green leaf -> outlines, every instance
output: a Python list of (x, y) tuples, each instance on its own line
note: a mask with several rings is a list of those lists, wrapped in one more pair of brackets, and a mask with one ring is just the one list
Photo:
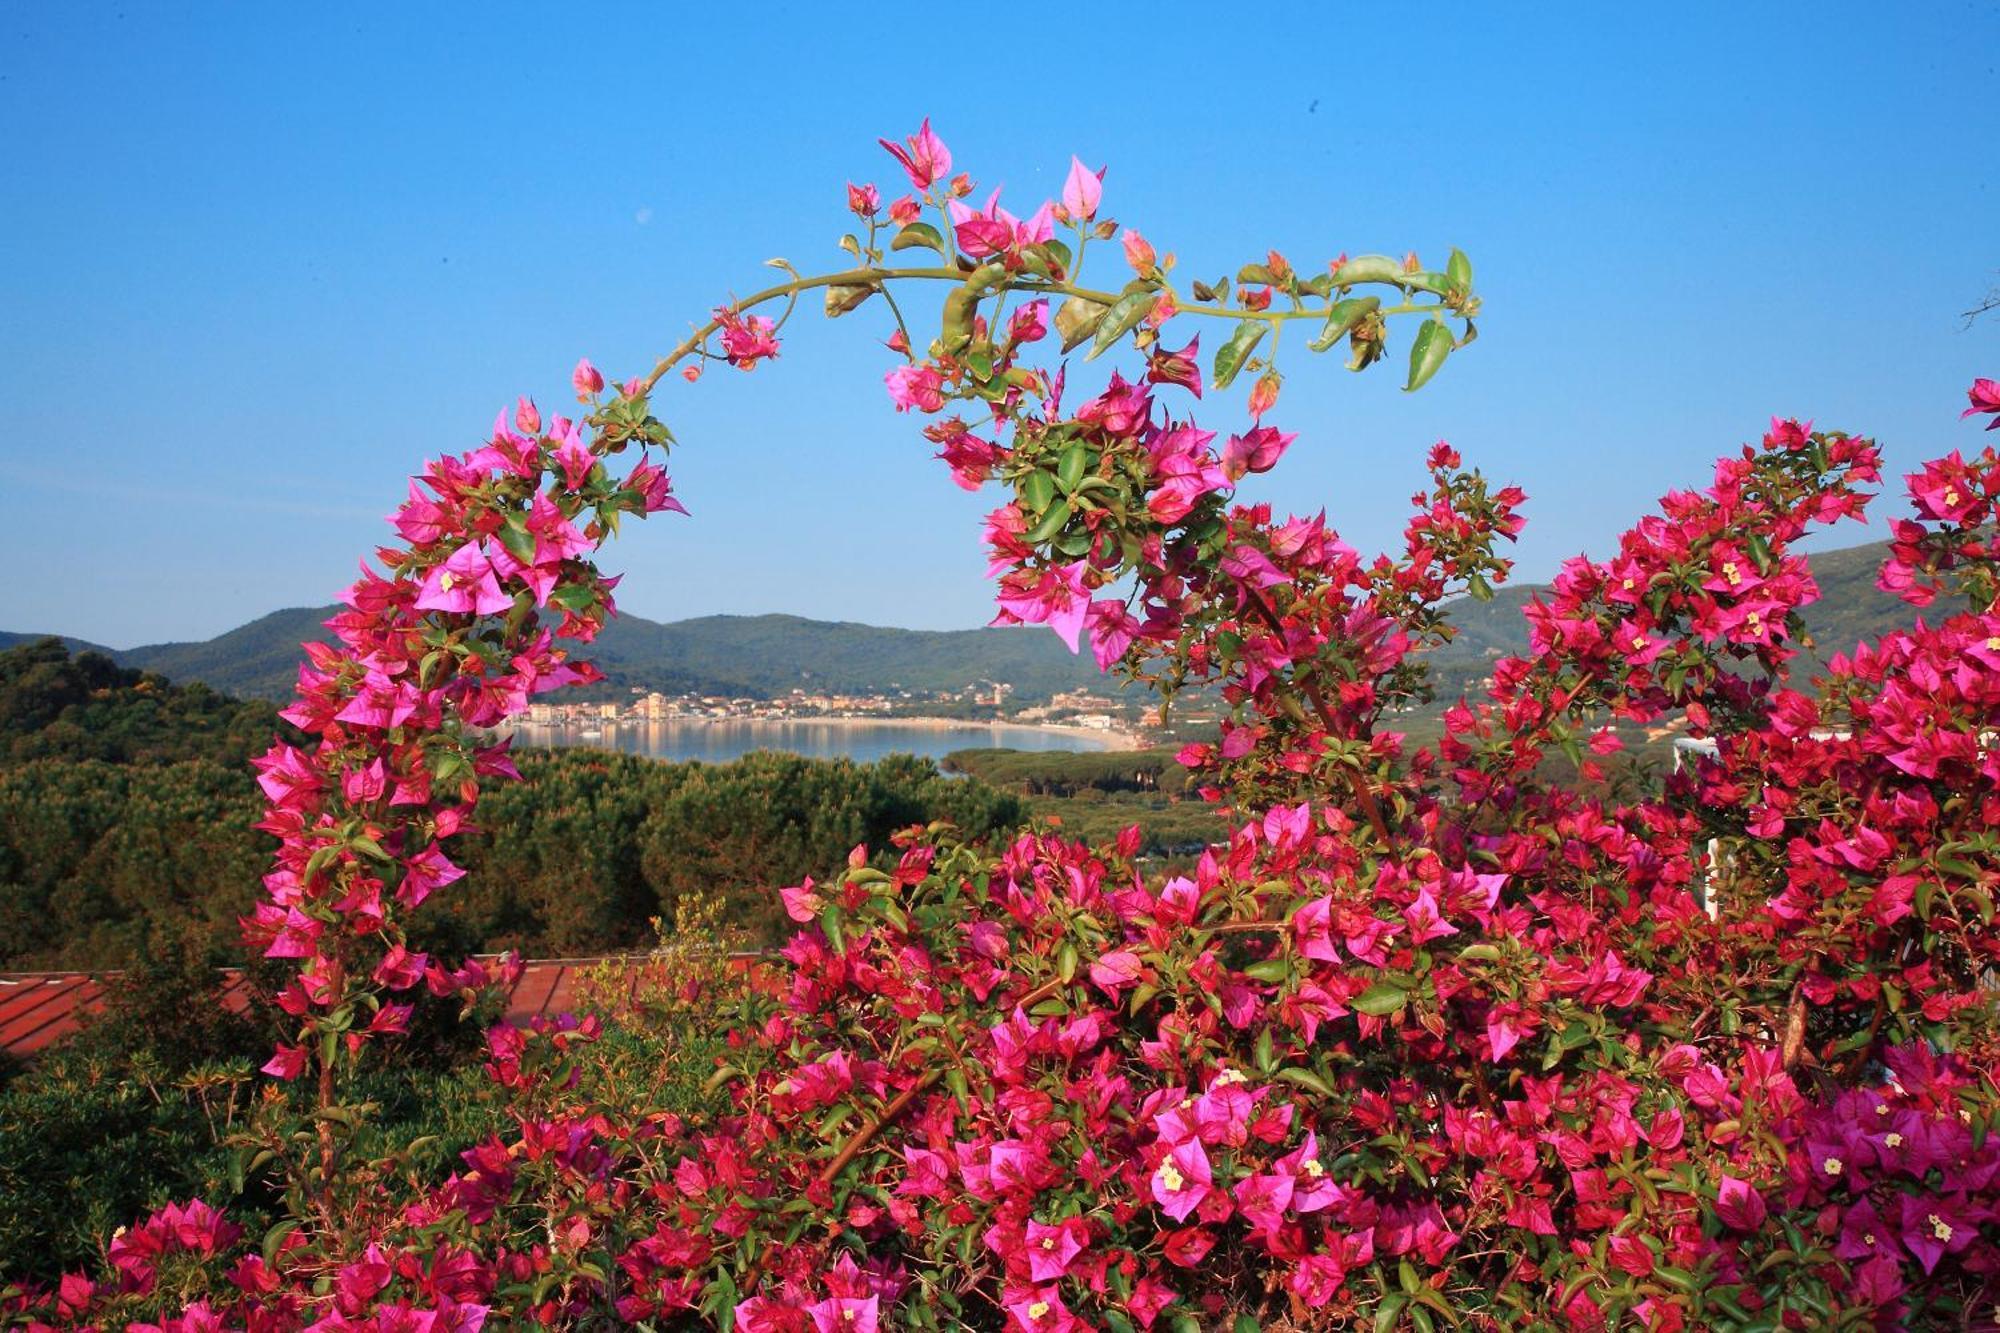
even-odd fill
[(1056, 500), (1044, 513), (1038, 524), (1024, 535), (1024, 539), (1031, 544), (1041, 544), (1050, 541), (1063, 531), (1072, 517), (1072, 506), (1068, 500)]
[(1349, 1007), (1358, 1012), (1371, 1016), (1384, 1017), (1396, 1012), (1407, 1003), (1408, 993), (1403, 985), (1393, 981), (1383, 980), (1376, 983), (1349, 1002)]
[(1141, 324), (1157, 303), (1158, 293), (1153, 289), (1144, 287), (1126, 294), (1110, 307), (1096, 329), (1086, 360), (1095, 359), (1119, 339)]
[(947, 295), (943, 304), (940, 340), (947, 352), (957, 353), (971, 341), (978, 304), (984, 293), (983, 289), (968, 282)]
[(524, 565), (534, 564), (535, 548), (535, 539), (527, 529), (521, 515), (510, 514), (497, 535), (504, 548)]
[(873, 285), (840, 285), (827, 288), (825, 296), (825, 313), (828, 318), (837, 318), (857, 308), (868, 300), (878, 289)]
[(1323, 1080), (1309, 1070), (1296, 1067), (1288, 1067), (1277, 1071), (1275, 1077), (1307, 1089), (1324, 1097), (1332, 1098), (1334, 1093), (1331, 1087)]
[(1054, 477), (1046, 471), (1039, 469), (1030, 473), (1019, 483), (1019, 498), (1024, 508), (1030, 515), (1038, 515), (1045, 512), (1054, 499), (1056, 486)]
[(1411, 350), (1409, 379), (1404, 391), (1411, 392), (1421, 387), (1431, 379), (1442, 366), (1453, 348), (1453, 338), (1449, 327), (1440, 320), (1429, 320), (1422, 325), (1413, 342)]
[(1385, 283), (1401, 283), (1405, 276), (1402, 262), (1385, 255), (1372, 254), (1353, 257), (1333, 273), (1336, 286), (1345, 287), (1362, 282)]
[(928, 223), (914, 222), (903, 227), (892, 240), (890, 248), (895, 251), (918, 247), (930, 248), (941, 255), (950, 255), (938, 229)]
[(1055, 326), (1062, 340), (1062, 350), (1067, 353), (1092, 336), (1109, 309), (1104, 304), (1079, 296), (1071, 296), (1058, 308), (1055, 318)]
[(1326, 321), (1319, 334), (1308, 342), (1309, 349), (1315, 352), (1325, 352), (1350, 332), (1362, 320), (1381, 307), (1380, 297), (1349, 297), (1333, 304), (1329, 309)]
[(1473, 275), (1471, 260), (1460, 250), (1453, 247), (1448, 261), (1446, 271), (1447, 276), (1453, 286), (1469, 291), (1472, 285)]
[(1237, 377), (1245, 360), (1267, 331), (1269, 326), (1267, 321), (1247, 319), (1238, 324), (1230, 337), (1216, 352), (1213, 365), (1212, 384), (1218, 390), (1225, 388)]
[(1374, 1333), (1390, 1333), (1397, 1325), (1404, 1307), (1408, 1304), (1410, 1298), (1406, 1293), (1396, 1292), (1384, 1297), (1377, 1310), (1374, 1325)]
[(1086, 446), (1079, 440), (1065, 448), (1059, 459), (1056, 475), (1057, 481), (1063, 491), (1073, 492), (1082, 478), (1088, 462), (1088, 452)]

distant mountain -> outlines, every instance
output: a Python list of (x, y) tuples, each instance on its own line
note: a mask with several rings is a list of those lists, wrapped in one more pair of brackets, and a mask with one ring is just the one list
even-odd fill
[[(707, 617), (664, 623), (625, 614), (612, 622), (588, 654), (616, 685), (680, 692), (766, 697), (799, 688), (845, 692), (902, 688), (917, 692), (959, 690), (982, 681), (1007, 682), (1021, 703), (1067, 689), (1108, 684), (1087, 655), (1073, 656), (1045, 628), (991, 628), (957, 631), (915, 631), (781, 615)], [(118, 652), (70, 639), (72, 649), (104, 652), (119, 663), (240, 696), (283, 699), (293, 686), (301, 641), (329, 638), (321, 625), (337, 607), (279, 610), (205, 642), (156, 644)], [(1821, 657), (1913, 622), (1915, 610), (1874, 587), (1874, 575), (1886, 551), (1880, 543), (1821, 553), (1810, 558), (1824, 596), (1804, 613)], [(1521, 607), (1545, 586), (1523, 585), (1500, 590), (1491, 602), (1460, 601), (1451, 608), (1460, 635), (1431, 659), (1442, 698), (1474, 692), (1493, 660), (1527, 648)], [(0, 648), (41, 635), (0, 632)]]
[[(799, 688), (843, 692), (902, 688), (917, 692), (959, 690), (986, 680), (1013, 685), (1016, 700), (1041, 699), (1055, 692), (1106, 683), (1087, 653), (1073, 657), (1048, 629), (988, 628), (959, 631), (917, 631), (775, 615), (711, 616), (665, 624), (626, 614), (612, 621), (588, 653), (614, 684), (677, 692), (767, 697)], [(286, 698), (294, 684), (302, 641), (332, 638), (322, 625), (339, 607), (278, 610), (208, 641), (167, 643), (117, 650), (68, 639), (73, 651), (98, 650), (124, 666), (148, 670), (180, 682), (198, 681), (238, 697)], [(0, 632), (0, 648), (44, 636)]]

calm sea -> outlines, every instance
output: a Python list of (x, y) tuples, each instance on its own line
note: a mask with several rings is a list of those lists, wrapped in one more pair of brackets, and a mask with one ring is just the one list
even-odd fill
[[(1001, 724), (923, 726), (891, 721), (849, 722), (675, 719), (607, 724), (600, 727), (520, 725), (517, 745), (612, 749), (670, 761), (725, 762), (761, 749), (814, 757), (846, 757), (869, 763), (896, 752), (940, 759), (953, 750), (990, 747), (1037, 751), (1100, 751), (1114, 748), (1114, 739), (1080, 732), (1053, 733), (1030, 727)], [(597, 730), (601, 734), (585, 736), (584, 730)]]

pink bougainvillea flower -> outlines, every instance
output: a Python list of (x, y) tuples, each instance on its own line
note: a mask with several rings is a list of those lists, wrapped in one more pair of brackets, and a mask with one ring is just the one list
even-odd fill
[(1106, 168), (1091, 172), (1078, 157), (1073, 156), (1062, 191), (1061, 201), (1070, 218), (1078, 222), (1094, 220), (1101, 202), (1101, 184)]
[(1290, 583), (1292, 578), (1276, 567), (1263, 552), (1247, 544), (1239, 544), (1228, 551), (1218, 563), (1222, 571), (1254, 589), (1263, 589)]
[(1961, 414), (1961, 419), (1980, 414), (1990, 414), (1995, 418), (1986, 425), (1987, 430), (2000, 429), (2000, 380), (1982, 377), (1975, 380), (1968, 390), (1969, 407)]
[(1156, 346), (1148, 358), (1147, 382), (1177, 385), (1186, 388), (1198, 399), (1202, 398), (1203, 382), (1199, 361), (1199, 335), (1194, 335), (1186, 346), (1177, 351), (1170, 351)]
[(835, 1296), (806, 1307), (817, 1333), (878, 1333), (879, 1297), (872, 1294), (865, 1297), (849, 1296)]
[(1296, 437), (1295, 433), (1282, 433), (1272, 427), (1259, 426), (1242, 435), (1233, 435), (1226, 444), (1222, 457), (1222, 469), (1232, 482), (1239, 481), (1246, 474), (1267, 472), (1275, 465)]
[(1096, 600), (1091, 603), (1088, 618), (1093, 656), (1100, 670), (1108, 671), (1123, 657), (1143, 626), (1126, 608), (1124, 603), (1113, 600)]
[(415, 908), (434, 890), (454, 882), (466, 875), (464, 869), (451, 862), (434, 842), (403, 861), (404, 875), (395, 893), (396, 900), (408, 908)]
[(605, 383), (602, 373), (586, 358), (580, 358), (572, 373), (572, 384), (580, 402), (586, 402), (603, 390)]
[(713, 312), (720, 327), (720, 338), (724, 356), (730, 364), (746, 371), (754, 368), (759, 362), (776, 357), (779, 353), (775, 322), (767, 316), (745, 315), (729, 307), (722, 307)]
[(1429, 884), (1420, 889), (1416, 899), (1403, 911), (1404, 919), (1410, 930), (1409, 940), (1412, 945), (1421, 945), (1432, 940), (1458, 934), (1457, 928), (1445, 921), (1440, 914), (1438, 904)]
[(888, 139), (878, 139), (879, 143), (901, 164), (914, 187), (920, 192), (928, 190), (934, 183), (950, 174), (952, 159), (949, 149), (933, 131), (927, 116), (916, 133), (901, 146)]
[(1086, 1226), (1078, 1219), (1072, 1218), (1058, 1224), (1030, 1221), (1025, 1228), (1025, 1241), (1031, 1279), (1038, 1283), (1055, 1281), (1067, 1275), (1074, 1260), (1085, 1248)]
[(1002, 1302), (1011, 1319), (1010, 1327), (1025, 1333), (1061, 1333), (1072, 1326), (1073, 1318), (1063, 1302), (1058, 1287), (1051, 1286), (1029, 1290)]
[(307, 1053), (303, 1045), (291, 1045), (279, 1044), (275, 1053), (261, 1068), (261, 1072), (282, 1080), (290, 1080), (299, 1076), (307, 1065)]
[(1127, 227), (1121, 234), (1121, 244), (1128, 264), (1142, 276), (1150, 276), (1157, 268), (1157, 255), (1152, 245), (1136, 230)]
[(1137, 953), (1128, 949), (1118, 949), (1106, 953), (1090, 964), (1089, 975), (1093, 983), (1102, 989), (1115, 1003), (1122, 991), (1138, 984), (1146, 970)]
[(943, 380), (936, 368), (926, 363), (896, 367), (887, 373), (884, 378), (890, 396), (898, 411), (917, 410), (927, 413), (938, 412), (944, 407)]
[(780, 888), (780, 895), (787, 914), (793, 921), (803, 924), (808, 924), (817, 920), (823, 907), (823, 899), (814, 891), (815, 883), (811, 876), (807, 876), (799, 886)]
[(861, 217), (872, 217), (880, 208), (880, 192), (874, 184), (856, 185), (850, 181), (846, 187), (849, 210)]
[(1008, 336), (1010, 342), (1020, 345), (1036, 342), (1047, 336), (1049, 326), (1047, 315), (1049, 302), (1045, 299), (1039, 299), (1021, 306), (1009, 317)]
[(1496, 1063), (1504, 1059), (1519, 1042), (1533, 1034), (1537, 1026), (1534, 1016), (1520, 1003), (1510, 1001), (1492, 1007), (1487, 1018), (1486, 1027), (1491, 1061)]
[(1153, 1172), (1150, 1183), (1152, 1196), (1166, 1214), (1176, 1221), (1183, 1221), (1209, 1197), (1213, 1183), (1211, 1164), (1200, 1141), (1192, 1138), (1174, 1146)]
[(1902, 1243), (1921, 1263), (1926, 1274), (1933, 1273), (1945, 1255), (1961, 1253), (1979, 1240), (1978, 1215), (1967, 1209), (1964, 1199), (1928, 1193), (1901, 1196), (1898, 1236)]
[(518, 398), (514, 419), (515, 427), (525, 436), (531, 438), (539, 435), (542, 425), (542, 419), (538, 408), (531, 398), (523, 395)]
[(1015, 250), (1023, 246), (1047, 242), (1053, 235), (1053, 218), (1051, 205), (1045, 201), (1025, 222), (998, 205), (1000, 191), (995, 190), (982, 210), (975, 211), (954, 199), (946, 207), (959, 248), (972, 258), (984, 258)]
[(565, 484), (571, 491), (582, 490), (597, 461), (583, 441), (575, 425), (571, 424), (559, 436), (555, 451), (556, 460), (562, 471)]
[(513, 602), (500, 588), (491, 560), (483, 543), (467, 542), (455, 550), (447, 560), (431, 569), (425, 578), (415, 604), (420, 609), (464, 614), (491, 615), (507, 610)]
[(1040, 577), (1023, 583), (1004, 584), (998, 598), (1002, 616), (997, 623), (1048, 624), (1073, 653), (1080, 651), (1080, 636), (1090, 607), (1090, 597), (1084, 581), (1088, 563), (1080, 560), (1044, 569)]
[[(954, 483), (967, 491), (975, 491), (989, 478), (994, 467), (1009, 456), (1010, 451), (1000, 445), (973, 435), (961, 419), (951, 418), (926, 427), (925, 437), (943, 446), (936, 456), (950, 467)], [(940, 408), (943, 400), (940, 394), (937, 401)]]
[(1747, 1180), (1724, 1174), (1719, 1182), (1716, 1206), (1716, 1214), (1724, 1224), (1738, 1231), (1756, 1231), (1763, 1225), (1768, 1211), (1765, 1201), (1752, 1183)]

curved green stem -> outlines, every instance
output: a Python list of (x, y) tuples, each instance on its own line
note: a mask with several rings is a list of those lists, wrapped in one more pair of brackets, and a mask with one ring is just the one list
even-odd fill
[[(881, 286), (900, 280), (964, 282), (969, 274), (955, 267), (891, 268), (869, 265), (774, 285), (724, 307), (736, 315), (777, 299), (794, 300), (805, 291), (836, 286)], [(1121, 298), (1119, 294), (1057, 282), (1028, 273), (1006, 278), (994, 289), (1066, 298), (1074, 296), (1109, 306)], [(1257, 310), (1214, 304), (1181, 305), (1176, 301), (1176, 313), (1235, 320), (1256, 319), (1281, 327), (1284, 320), (1326, 317), (1326, 307), (1287, 311)], [(720, 318), (712, 318), (658, 361), (652, 371), (639, 380), (641, 391), (649, 391), (680, 361), (697, 352), (722, 326)], [(1440, 302), (1408, 302), (1380, 309), (1383, 316), (1428, 313), (1447, 308)]]

